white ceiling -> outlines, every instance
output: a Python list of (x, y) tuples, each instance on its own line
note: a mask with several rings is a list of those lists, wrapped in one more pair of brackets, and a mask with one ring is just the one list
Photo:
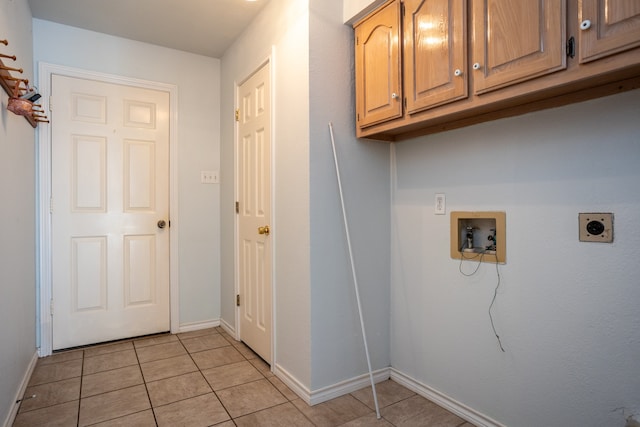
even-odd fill
[(220, 58), (228, 47), (264, 6), (268, 0), (249, 1), (245, 0), (28, 0), (34, 18), (41, 19), (108, 34), (216, 58)]

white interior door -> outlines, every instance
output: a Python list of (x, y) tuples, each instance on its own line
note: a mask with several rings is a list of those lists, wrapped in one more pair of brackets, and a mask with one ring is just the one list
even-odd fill
[(53, 75), (52, 80), (52, 170), (52, 297), (53, 350), (170, 330), (169, 270), (169, 93), (165, 92), (65, 76)]
[(238, 88), (238, 103), (239, 107), (238, 126), (238, 218), (239, 239), (238, 249), (240, 312), (240, 339), (250, 347), (267, 362), (271, 364), (272, 310), (272, 237), (273, 230), (269, 228), (271, 221), (271, 124), (270, 91), (270, 70), (268, 62)]

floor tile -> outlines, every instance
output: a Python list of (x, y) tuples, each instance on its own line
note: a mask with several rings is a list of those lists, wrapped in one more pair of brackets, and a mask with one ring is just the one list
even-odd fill
[[(415, 393), (395, 382), (390, 380), (387, 380), (376, 384), (376, 392), (378, 400), (378, 404), (380, 408), (387, 406), (415, 395)], [(375, 405), (372, 391), (370, 386), (356, 391), (351, 394), (370, 408), (375, 410)]]
[(29, 385), (36, 385), (48, 383), (81, 376), (82, 374), (82, 358), (73, 360), (56, 363), (46, 364), (42, 365), (38, 363), (29, 381)]
[(247, 361), (244, 361), (232, 364), (208, 369), (201, 372), (215, 391), (246, 383), (258, 380), (265, 378), (260, 372)]
[(382, 409), (382, 416), (394, 425), (399, 427), (422, 426), (457, 427), (464, 423), (465, 421), (441, 407), (426, 399), (417, 395), (401, 401)]
[(132, 349), (111, 353), (101, 354), (97, 356), (87, 357), (85, 354), (83, 373), (85, 375), (121, 368), (138, 364), (138, 362), (135, 351)]
[(240, 417), (234, 420), (238, 427), (282, 427), (286, 426), (297, 427), (314, 427), (314, 424), (310, 421), (292, 404), (290, 402), (280, 405)]
[(324, 427), (337, 426), (371, 413), (371, 409), (350, 395), (345, 395), (326, 402), (312, 406), (310, 406), (305, 402), (300, 399), (296, 399), (292, 403), (309, 419), (317, 426)]
[(24, 395), (29, 396), (35, 395), (35, 397), (23, 400), (20, 405), (19, 412), (26, 412), (32, 410), (77, 400), (80, 398), (80, 391), (81, 377), (28, 387), (27, 388)]
[(264, 375), (268, 377), (268, 376), (272, 376), (274, 375), (271, 371), (270, 365), (260, 358), (256, 358), (254, 359), (250, 359), (249, 362)]
[(147, 388), (153, 408), (155, 407), (213, 392), (200, 372), (194, 372), (187, 374), (147, 383)]
[(13, 427), (31, 427), (35, 426), (60, 427), (75, 426), (77, 422), (79, 401), (73, 401), (61, 404), (18, 414), (14, 422)]
[(130, 341), (123, 341), (125, 342), (111, 343), (100, 345), (93, 347), (89, 347), (85, 349), (85, 357), (94, 357), (116, 352), (133, 349), (133, 343)]
[(287, 385), (274, 375), (267, 378), (286, 398), (291, 401), (299, 398)]
[(264, 409), (278, 405), (287, 402), (286, 398), (270, 383), (265, 379), (237, 386), (222, 390), (217, 393), (219, 399), (232, 416), (234, 418)]
[(38, 359), (37, 366), (42, 366), (50, 364), (55, 363), (65, 362), (73, 360), (82, 359), (84, 354), (84, 350), (75, 350), (71, 351), (66, 351), (54, 354), (50, 356)]
[(208, 329), (203, 329), (177, 334), (177, 335), (180, 340), (189, 339), (195, 337), (211, 334), (219, 334), (218, 329), (216, 328), (206, 328)]
[(80, 405), (79, 426), (85, 426), (101, 422), (118, 418), (145, 410), (151, 408), (148, 398), (145, 385), (139, 385), (133, 387), (102, 394), (82, 399)]
[(202, 370), (239, 362), (246, 359), (232, 346), (228, 346), (191, 354), (191, 356), (199, 368)]
[(216, 348), (228, 346), (231, 344), (219, 334), (215, 334), (210, 334), (196, 337), (188, 339), (181, 339), (182, 343), (189, 353), (193, 353)]
[[(230, 419), (229, 415), (220, 402), (213, 393), (177, 402), (164, 406), (154, 408), (158, 425), (160, 427), (166, 426), (171, 427), (175, 426), (204, 427), (218, 424)], [(232, 421), (228, 426), (233, 426)]]
[(344, 424), (339, 427), (367, 427), (371, 426), (388, 427), (394, 427), (393, 425), (383, 418), (377, 419), (375, 412), (370, 414), (356, 419)]
[(134, 365), (126, 367), (83, 376), (81, 394), (83, 398), (120, 389), (126, 388), (144, 383), (139, 365)]
[(179, 341), (178, 336), (171, 334), (167, 334), (165, 335), (161, 335), (150, 337), (140, 339), (133, 342), (134, 346), (136, 349), (145, 347), (153, 345), (170, 343), (171, 342), (175, 342)]
[(91, 427), (156, 427), (156, 421), (152, 410), (150, 409), (144, 411), (125, 416), (100, 423), (91, 425)]
[(157, 360), (164, 359), (187, 354), (186, 350), (180, 342), (178, 341), (144, 347), (136, 348), (136, 352), (140, 363), (144, 363)]
[(246, 359), (254, 359), (259, 357), (256, 353), (243, 343), (241, 342), (235, 341), (231, 343)]
[(184, 374), (197, 371), (198, 369), (192, 360), (188, 355), (184, 355), (171, 358), (140, 364), (145, 381), (149, 382)]

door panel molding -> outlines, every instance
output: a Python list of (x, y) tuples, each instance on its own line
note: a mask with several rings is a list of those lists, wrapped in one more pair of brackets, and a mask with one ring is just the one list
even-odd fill
[[(173, 223), (170, 229), (170, 324), (171, 332), (179, 332), (179, 252), (178, 187), (178, 134), (177, 111), (178, 89), (176, 85), (138, 79), (41, 62), (38, 67), (39, 77), (38, 82), (42, 93), (50, 95), (52, 75), (58, 75), (168, 92), (169, 98), (169, 208)], [(39, 357), (51, 356), (53, 343), (51, 309), (53, 268), (52, 263), (52, 230), (50, 201), (52, 196), (51, 181), (51, 160), (52, 156), (51, 145), (51, 129), (48, 125), (39, 127), (37, 139), (38, 143), (37, 185), (38, 217), (38, 253), (37, 302), (39, 306), (36, 312), (40, 316), (36, 319)], [(45, 111), (50, 108), (48, 96), (44, 96), (41, 101)]]

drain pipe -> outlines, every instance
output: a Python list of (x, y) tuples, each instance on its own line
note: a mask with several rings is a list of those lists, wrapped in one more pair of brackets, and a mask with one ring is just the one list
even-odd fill
[(354, 263), (353, 255), (347, 218), (343, 194), (339, 169), (334, 137), (333, 126), (331, 122), (329, 122), (329, 128), (334, 159), (335, 163), (336, 173), (340, 197), (346, 235), (346, 239), (348, 248), (351, 268), (352, 272), (358, 311), (361, 327), (370, 380), (372, 389), (377, 419), (381, 418), (371, 364), (367, 341), (363, 316), (356, 273)]

